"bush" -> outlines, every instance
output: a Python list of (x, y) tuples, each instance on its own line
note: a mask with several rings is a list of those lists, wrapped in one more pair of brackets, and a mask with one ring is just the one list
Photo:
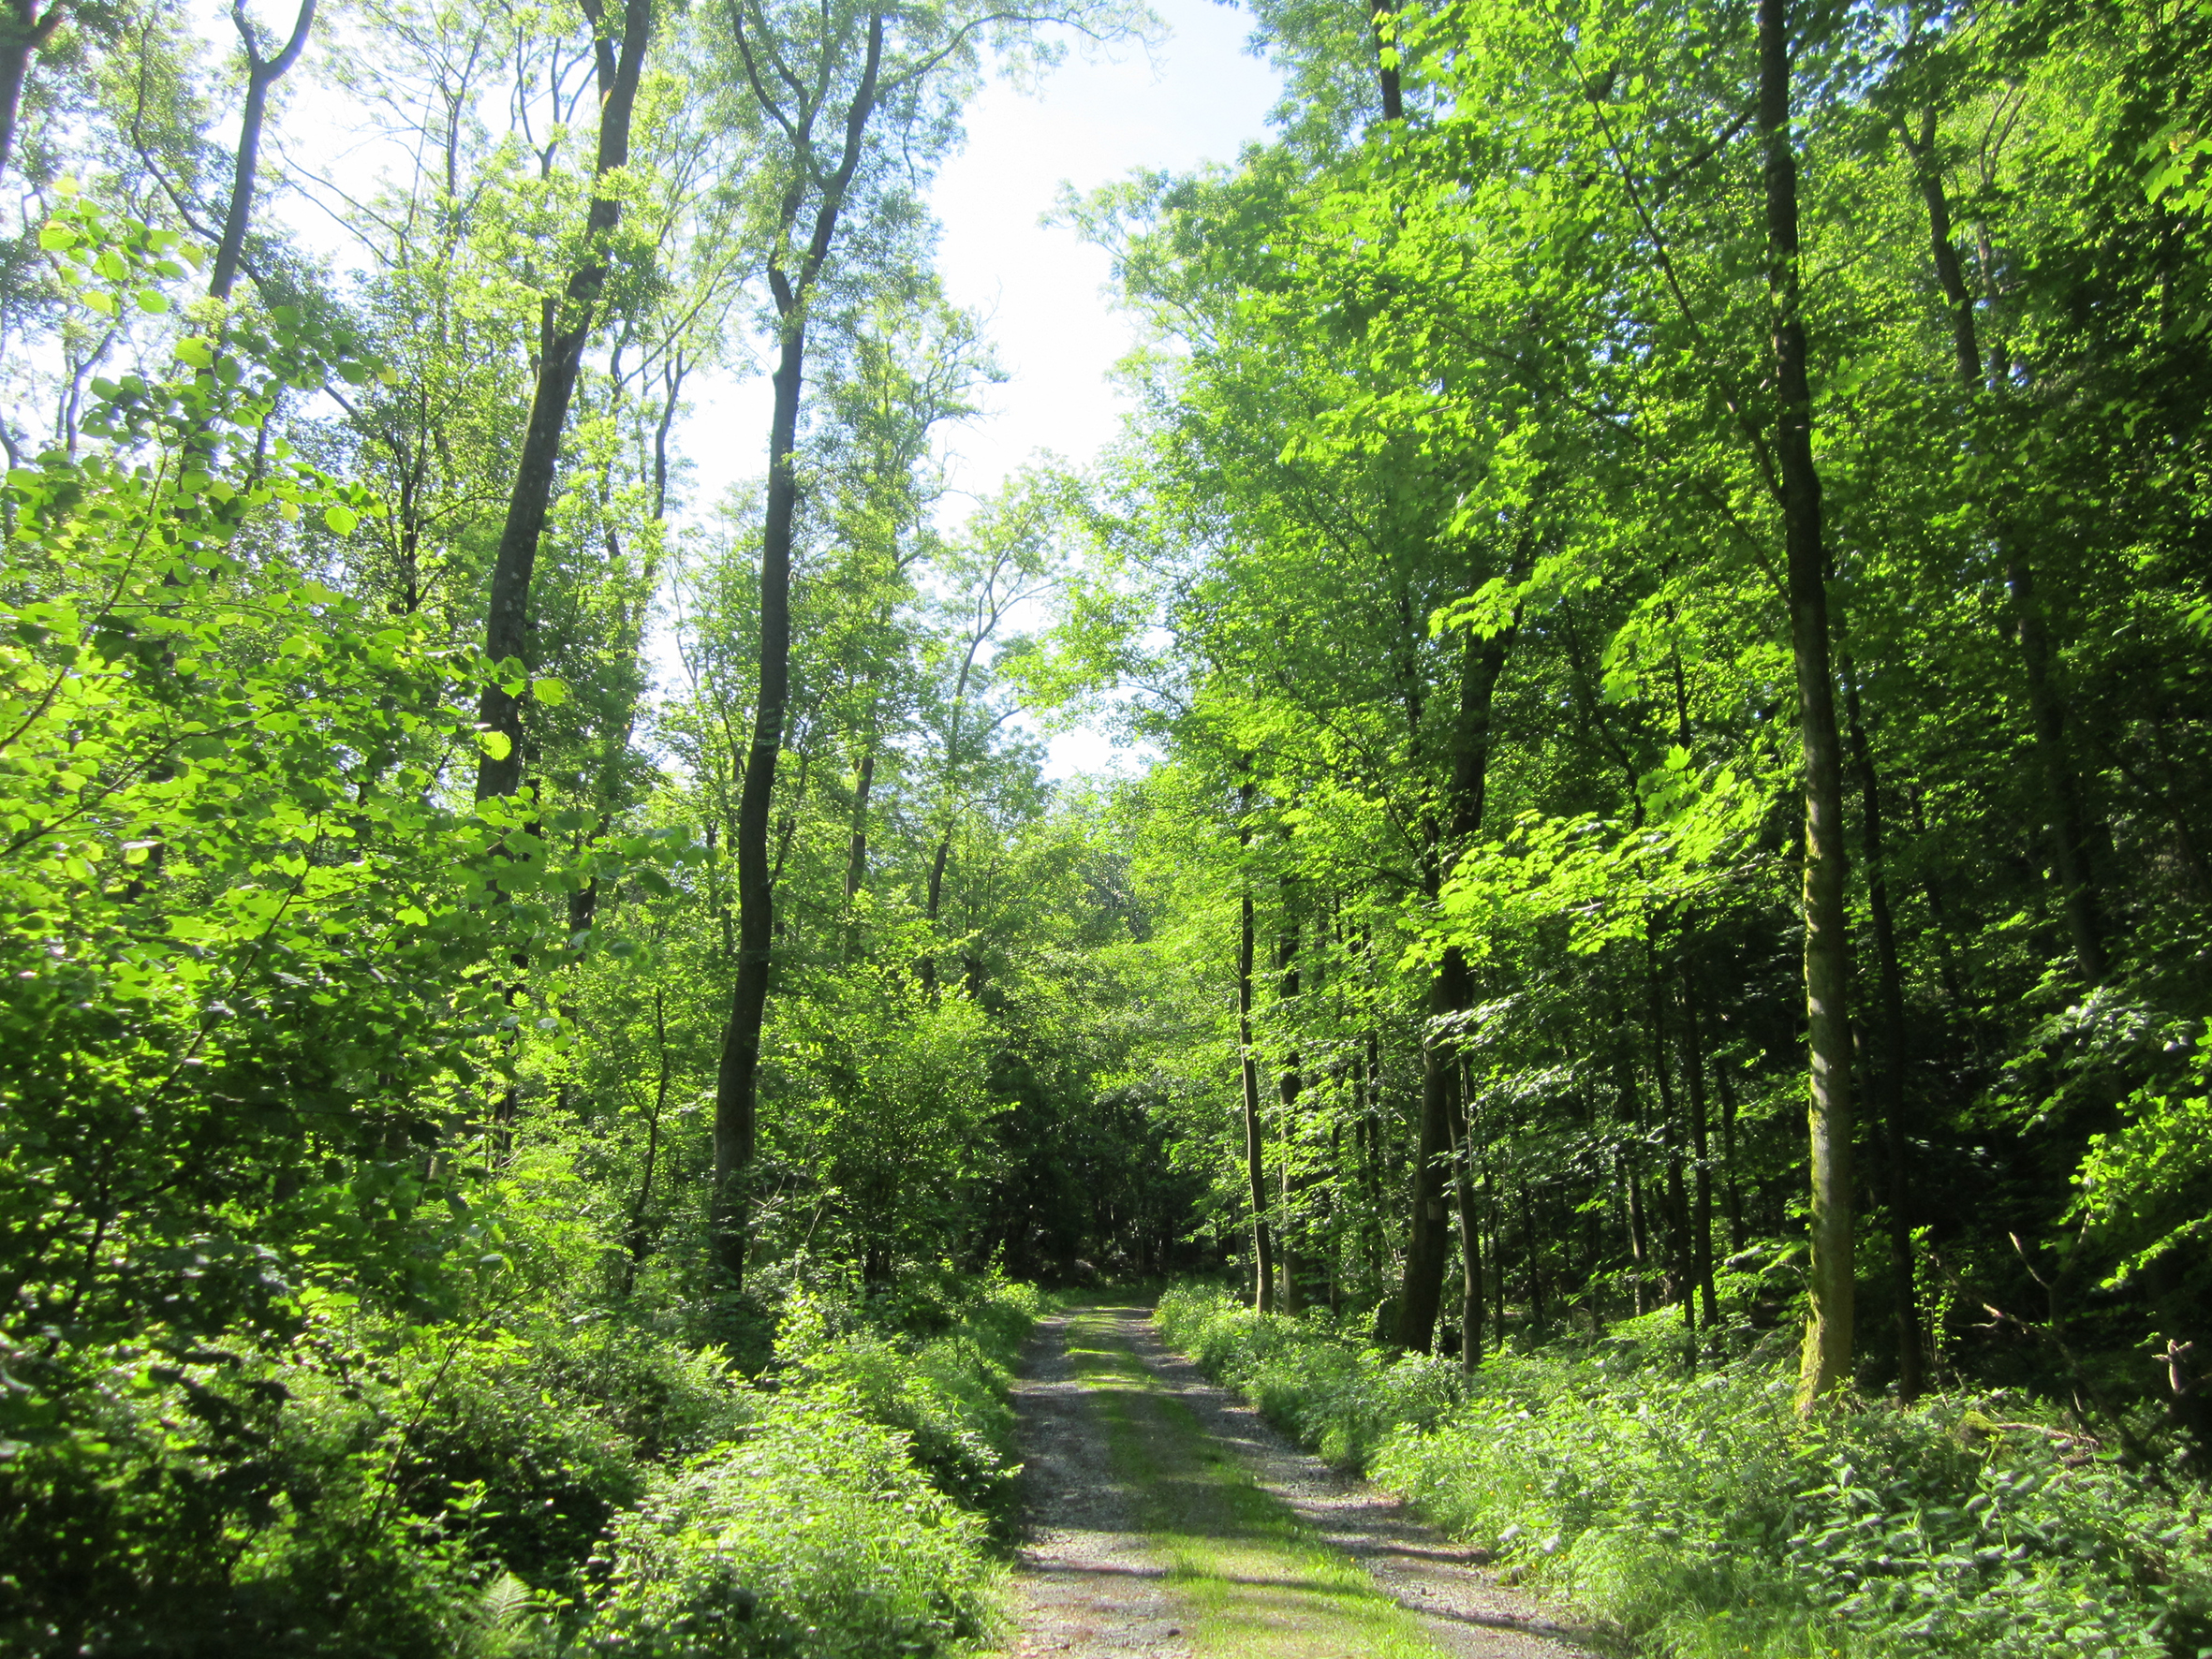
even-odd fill
[(786, 1362), (766, 1387), (748, 1383), (724, 1360), (609, 1314), (501, 1328), (406, 1329), (321, 1320), (282, 1358), (240, 1344), (179, 1367), (135, 1349), (0, 1352), (0, 1373), (36, 1383), (0, 1404), (0, 1652), (520, 1659), (576, 1652), (822, 1654), (928, 1653), (981, 1629), (991, 1571), (984, 1541), (992, 1515), (1004, 1519), (1014, 1466), (1007, 1373), (1038, 1305), (1025, 1286), (972, 1286), (926, 1340), (875, 1323), (871, 1310), (793, 1292)]
[(776, 1655), (850, 1659), (924, 1653), (983, 1632), (993, 1573), (981, 1549), (981, 1521), (936, 1490), (909, 1458), (909, 1437), (813, 1394), (769, 1400), (746, 1436), (656, 1480), (643, 1505), (617, 1519), (603, 1558), (612, 1569), (612, 1589), (583, 1631), (588, 1652), (665, 1659), (718, 1659)]
[(916, 1321), (939, 1333), (918, 1337), (901, 1327), (915, 1308), (796, 1282), (786, 1292), (771, 1393), (754, 1392), (747, 1426), (729, 1443), (655, 1480), (642, 1505), (615, 1520), (599, 1561), (611, 1583), (582, 1629), (587, 1651), (663, 1659), (782, 1655), (846, 1659), (928, 1653), (983, 1633), (991, 1608), (987, 1529), (1010, 1518), (1014, 1419), (1007, 1400), (1010, 1371), (1040, 1307), (1035, 1290), (992, 1279), (949, 1297), (940, 1286)]
[(1251, 1314), (1219, 1292), (1180, 1287), (1162, 1299), (1158, 1320), (1169, 1338), (1312, 1446), (1369, 1470), (1454, 1536), (1484, 1547), (1660, 1652), (1691, 1656), (1828, 1654), (2128, 1657), (2197, 1654), (2212, 1608), (2212, 1562), (2200, 1523), (2201, 1491), (2174, 1496), (2015, 1396), (1930, 1400), (1909, 1410), (1839, 1410), (1802, 1422), (1792, 1408), (1792, 1376), (1770, 1361), (1745, 1359), (1691, 1379), (1654, 1360), (1667, 1346), (1637, 1340), (1490, 1358), (1469, 1384), (1453, 1363), (1389, 1357), (1305, 1321)]
[(1014, 1417), (1007, 1399), (1011, 1369), (1040, 1306), (1034, 1288), (992, 1279), (971, 1292), (945, 1333), (923, 1340), (869, 1322), (871, 1312), (834, 1298), (794, 1291), (777, 1340), (777, 1357), (791, 1387), (842, 1401), (864, 1417), (903, 1430), (910, 1438), (914, 1458), (943, 1491), (1005, 1525), (1010, 1521), (1013, 1483), (1017, 1474)]
[(388, 1421), (366, 1391), (299, 1365), (227, 1354), (181, 1366), (162, 1364), (133, 1349), (78, 1350), (66, 1364), (9, 1363), (12, 1374), (36, 1373), (51, 1419), (21, 1424), (0, 1446), (0, 1652), (178, 1655), (374, 1653), (398, 1659), (439, 1659), (468, 1652), (480, 1572), (453, 1534), (391, 1500), (391, 1459), (378, 1450)]

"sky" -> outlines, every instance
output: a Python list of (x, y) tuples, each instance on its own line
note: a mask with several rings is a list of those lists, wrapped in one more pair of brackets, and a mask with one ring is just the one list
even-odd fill
[(931, 202), (943, 227), (939, 266), (953, 301), (983, 312), (1010, 379), (995, 399), (999, 415), (955, 441), (973, 483), (988, 487), (1037, 448), (1084, 461), (1113, 436), (1121, 406), (1106, 377), (1113, 365), (1138, 343), (1131, 322), (1113, 307), (1107, 256), (1068, 228), (1042, 225), (1065, 182), (1083, 194), (1142, 168), (1187, 171), (1207, 161), (1233, 163), (1244, 145), (1265, 138), (1265, 116), (1281, 94), (1275, 72), (1244, 50), (1251, 21), (1243, 10), (1208, 0), (1177, 0), (1163, 9), (1173, 34), (1155, 49), (1128, 46), (1086, 60), (1073, 52), (1031, 96), (996, 81), (970, 107), (967, 145), (940, 174)]
[[(1139, 46), (1070, 54), (1031, 95), (995, 81), (970, 107), (967, 143), (939, 176), (931, 201), (943, 228), (938, 265), (951, 299), (985, 315), (1007, 381), (990, 400), (991, 414), (951, 434), (951, 486), (968, 496), (986, 492), (1040, 449), (1081, 465), (1115, 435), (1125, 403), (1109, 378), (1115, 363), (1140, 343), (1134, 320), (1114, 308), (1108, 256), (1069, 227), (1044, 223), (1066, 183), (1083, 194), (1140, 169), (1187, 171), (1206, 162), (1233, 163), (1244, 146), (1266, 137), (1265, 116), (1280, 96), (1280, 81), (1267, 64), (1244, 50), (1251, 21), (1241, 8), (1206, 0), (1175, 0), (1160, 7), (1172, 34), (1150, 51)], [(1049, 738), (1046, 774), (1057, 778), (1108, 771), (1116, 759), (1109, 738), (1086, 726)]]

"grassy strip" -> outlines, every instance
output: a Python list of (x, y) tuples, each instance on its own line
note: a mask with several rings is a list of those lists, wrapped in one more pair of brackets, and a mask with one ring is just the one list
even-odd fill
[(1297, 1659), (1339, 1659), (1351, 1652), (1378, 1659), (1432, 1659), (1439, 1652), (1414, 1619), (1377, 1588), (1363, 1568), (1315, 1537), (1287, 1506), (1256, 1484), (1232, 1457), (1218, 1448), (1186, 1404), (1158, 1389), (1149, 1372), (1117, 1333), (1111, 1311), (1092, 1309), (1070, 1317), (1069, 1352), (1079, 1376), (1098, 1404), (1116, 1474), (1143, 1495), (1143, 1524), (1168, 1564), (1171, 1584), (1188, 1610), (1187, 1638), (1197, 1653)]

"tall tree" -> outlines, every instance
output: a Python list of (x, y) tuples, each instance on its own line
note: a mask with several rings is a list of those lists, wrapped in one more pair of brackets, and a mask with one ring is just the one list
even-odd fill
[(790, 691), (792, 536), (799, 493), (796, 462), (811, 312), (838, 270), (832, 257), (842, 221), (857, 204), (894, 220), (906, 213), (901, 176), (931, 166), (952, 138), (951, 116), (987, 43), (1018, 48), (1027, 29), (1055, 20), (1096, 32), (1110, 25), (1106, 15), (1081, 3), (1021, 11), (982, 2), (902, 12), (878, 4), (773, 5), (767, 0), (732, 0), (726, 19), (738, 104), (768, 142), (763, 274), (774, 303), (774, 362), (759, 575), (758, 693), (740, 790), (734, 839), (739, 907), (738, 955), (715, 1087), (712, 1234), (717, 1261), (730, 1285), (742, 1284), (746, 1248), (745, 1182), (756, 1151), (759, 1065), (774, 934), (774, 883), (769, 846), (778, 762), (785, 746)]
[(1806, 1410), (1851, 1377), (1854, 1314), (1851, 1049), (1841, 742), (1835, 701), (1821, 482), (1812, 449), (1812, 404), (1803, 315), (1797, 165), (1792, 125), (1792, 41), (1789, 0), (1761, 0), (1758, 8), (1758, 124), (1763, 139), (1768, 286), (1773, 313), (1773, 367), (1777, 402), (1773, 443), (1778, 464), (1791, 629), (1804, 763), (1805, 839), (1803, 859), (1804, 979), (1810, 1060), (1808, 1116), (1811, 1151), (1811, 1295), (1799, 1381), (1799, 1407)]
[[(532, 580), (558, 470), (563, 434), (586, 346), (599, 324), (623, 210), (619, 192), (594, 188), (572, 270), (563, 289), (543, 299), (536, 381), (491, 578), (484, 637), (485, 655), (493, 666), (480, 697), (479, 718), (485, 740), (475, 784), (478, 800), (513, 796), (521, 786), (526, 759), (523, 711), (529, 660), (529, 616)], [(654, 20), (653, 0), (624, 0), (619, 35), (607, 34), (608, 16), (599, 0), (582, 0), (594, 33), (592, 50), (599, 98), (599, 123), (593, 169), (594, 186), (607, 185), (629, 162), (632, 119)]]

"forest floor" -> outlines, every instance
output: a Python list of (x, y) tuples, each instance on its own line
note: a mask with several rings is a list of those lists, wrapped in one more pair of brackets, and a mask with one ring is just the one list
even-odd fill
[(1467, 1550), (1411, 1520), (1395, 1498), (1296, 1450), (1245, 1404), (1161, 1344), (1143, 1307), (1102, 1305), (1072, 1309), (1041, 1320), (1015, 1392), (1023, 1436), (1025, 1534), (1014, 1578), (1015, 1655), (1109, 1659), (1582, 1659), (1593, 1650), (1556, 1609), (1479, 1570)]

